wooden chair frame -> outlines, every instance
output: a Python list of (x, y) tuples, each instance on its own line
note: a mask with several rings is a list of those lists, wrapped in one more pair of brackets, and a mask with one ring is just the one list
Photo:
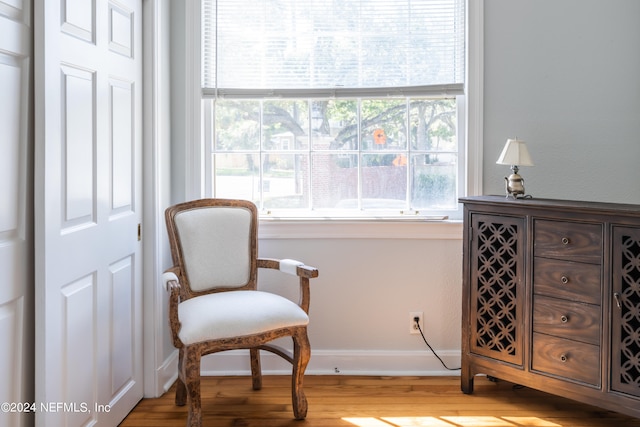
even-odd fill
[[(176, 404), (181, 406), (188, 403), (188, 427), (201, 427), (202, 417), (200, 386), (200, 364), (202, 356), (218, 352), (235, 349), (249, 349), (253, 390), (259, 390), (262, 386), (262, 378), (259, 351), (264, 350), (271, 352), (292, 363), (292, 394), (293, 412), (296, 419), (305, 419), (307, 412), (307, 402), (303, 389), (303, 378), (311, 353), (307, 332), (307, 326), (285, 327), (253, 335), (212, 340), (185, 345), (179, 337), (181, 326), (178, 314), (178, 305), (183, 301), (206, 294), (234, 290), (257, 290), (257, 276), (258, 268), (273, 269), (281, 269), (281, 260), (257, 257), (257, 237), (258, 215), (255, 205), (249, 201), (222, 199), (202, 199), (175, 205), (165, 210), (165, 216), (174, 267), (167, 270), (170, 274), (166, 284), (169, 294), (169, 320), (174, 346), (179, 349), (179, 369), (175, 400)], [(182, 247), (174, 219), (177, 213), (187, 210), (209, 207), (235, 207), (248, 209), (251, 213), (250, 247), (251, 257), (249, 280), (243, 287), (229, 289), (216, 289), (200, 292), (192, 290), (184, 266)], [(295, 269), (295, 274), (299, 277), (300, 295), (299, 305), (308, 315), (310, 300), (310, 279), (318, 276), (318, 269), (304, 265), (298, 265)], [(293, 337), (293, 352), (268, 343), (274, 340), (286, 336)]]

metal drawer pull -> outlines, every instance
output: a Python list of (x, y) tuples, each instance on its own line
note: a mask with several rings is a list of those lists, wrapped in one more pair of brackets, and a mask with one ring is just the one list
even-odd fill
[(567, 362), (568, 358), (568, 356), (564, 354), (560, 355), (560, 359), (562, 363)]
[(561, 238), (562, 244), (567, 245), (569, 244), (569, 239), (566, 237), (564, 237), (562, 239)]
[(614, 294), (614, 298), (617, 306), (620, 310), (622, 307), (621, 301), (620, 298), (620, 294), (616, 292)]
[(568, 318), (566, 315), (562, 315), (560, 318), (561, 322), (563, 323), (567, 323), (569, 319)]
[(569, 280), (568, 277), (564, 276), (561, 277), (561, 281), (563, 284), (567, 284)]

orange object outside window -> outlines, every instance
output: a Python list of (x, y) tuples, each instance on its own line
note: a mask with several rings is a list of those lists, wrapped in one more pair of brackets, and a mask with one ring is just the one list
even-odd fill
[(385, 132), (384, 129), (375, 129), (373, 132), (374, 143), (380, 145), (386, 144), (387, 137)]

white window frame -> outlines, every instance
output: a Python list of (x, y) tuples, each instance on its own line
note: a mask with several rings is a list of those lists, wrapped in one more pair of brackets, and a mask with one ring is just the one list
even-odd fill
[[(380, 238), (458, 239), (462, 237), (461, 219), (440, 221), (408, 220), (385, 220), (366, 218), (359, 220), (305, 219), (273, 219), (261, 218), (260, 236), (264, 238)], [(211, 193), (210, 180), (205, 179), (205, 172), (211, 169), (209, 152), (205, 152), (205, 134), (211, 131), (204, 128), (201, 80), (201, 5), (200, 0), (187, 0), (185, 5), (187, 60), (185, 66), (186, 82), (185, 86), (186, 104), (184, 109), (186, 150), (185, 157), (185, 195), (187, 199), (201, 198)], [(464, 149), (458, 155), (465, 168), (464, 196), (482, 195), (482, 152), (483, 118), (482, 114), (483, 94), (483, 42), (484, 0), (467, 0), (466, 11), (466, 53), (465, 94), (462, 104), (464, 128), (462, 133)]]

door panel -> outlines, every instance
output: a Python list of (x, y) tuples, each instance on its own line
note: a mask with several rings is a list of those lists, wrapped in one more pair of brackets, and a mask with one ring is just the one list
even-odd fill
[(134, 385), (136, 380), (136, 363), (135, 356), (136, 339), (135, 308), (132, 303), (136, 296), (134, 292), (135, 286), (134, 266), (135, 262), (131, 256), (110, 265), (110, 311), (109, 315), (112, 320), (110, 343), (111, 347), (109, 353), (111, 357), (110, 365), (112, 369), (110, 377), (110, 389), (112, 397), (128, 387)]
[(61, 138), (62, 148), (61, 164), (59, 166), (62, 171), (62, 206), (64, 210), (62, 228), (64, 230), (83, 225), (88, 225), (96, 221), (94, 208), (96, 205), (94, 152), (95, 154), (95, 101), (93, 88), (95, 84), (94, 72), (80, 69), (69, 66), (61, 66), (62, 82), (61, 95), (63, 107), (61, 111), (63, 125)]
[(111, 204), (111, 216), (134, 211), (134, 201), (135, 189), (133, 188), (135, 168), (133, 161), (135, 157), (134, 133), (135, 123), (134, 108), (134, 86), (133, 82), (110, 80), (111, 98), (111, 136), (110, 141), (112, 156), (111, 182), (113, 190)]
[(611, 350), (611, 389), (631, 396), (640, 397), (640, 360), (638, 356), (640, 352), (640, 319), (638, 315), (640, 311), (640, 228), (616, 226), (613, 229), (613, 252), (611, 317), (612, 325)]
[[(63, 327), (61, 335), (61, 352), (64, 356), (62, 365), (64, 394), (61, 400), (53, 400), (76, 406), (85, 405), (97, 400), (92, 388), (95, 382), (96, 339), (96, 315), (94, 305), (96, 288), (95, 275), (88, 275), (61, 287), (60, 292), (60, 301), (62, 308), (61, 317), (63, 321)], [(82, 411), (68, 410), (63, 410), (62, 414), (66, 419), (63, 425), (76, 426), (83, 425), (89, 422), (91, 418), (91, 413)]]
[[(33, 364), (32, 360), (33, 348), (33, 244), (32, 223), (33, 213), (32, 202), (32, 164), (33, 140), (31, 116), (33, 109), (30, 70), (32, 64), (30, 0), (5, 0), (0, 2), (0, 137), (0, 181), (2, 188), (0, 196), (0, 371), (3, 375), (0, 385), (0, 402), (24, 402), (33, 400)], [(23, 413), (0, 411), (0, 425), (11, 427), (27, 425), (30, 417)]]
[(524, 219), (516, 217), (503, 217), (481, 214), (473, 214), (471, 224), (473, 236), (470, 253), (471, 271), (470, 275), (471, 291), (471, 352), (512, 364), (522, 366), (524, 361), (524, 332), (523, 328), (524, 284)]
[(38, 167), (36, 171), (36, 245), (41, 248), (36, 257), (36, 371), (36, 401), (61, 402), (67, 405), (62, 411), (36, 413), (36, 424), (50, 426), (117, 425), (142, 397), (141, 243), (137, 232), (141, 217), (141, 77), (141, 0), (58, 0), (39, 2), (36, 6), (36, 55), (44, 66), (36, 76), (36, 151)]

